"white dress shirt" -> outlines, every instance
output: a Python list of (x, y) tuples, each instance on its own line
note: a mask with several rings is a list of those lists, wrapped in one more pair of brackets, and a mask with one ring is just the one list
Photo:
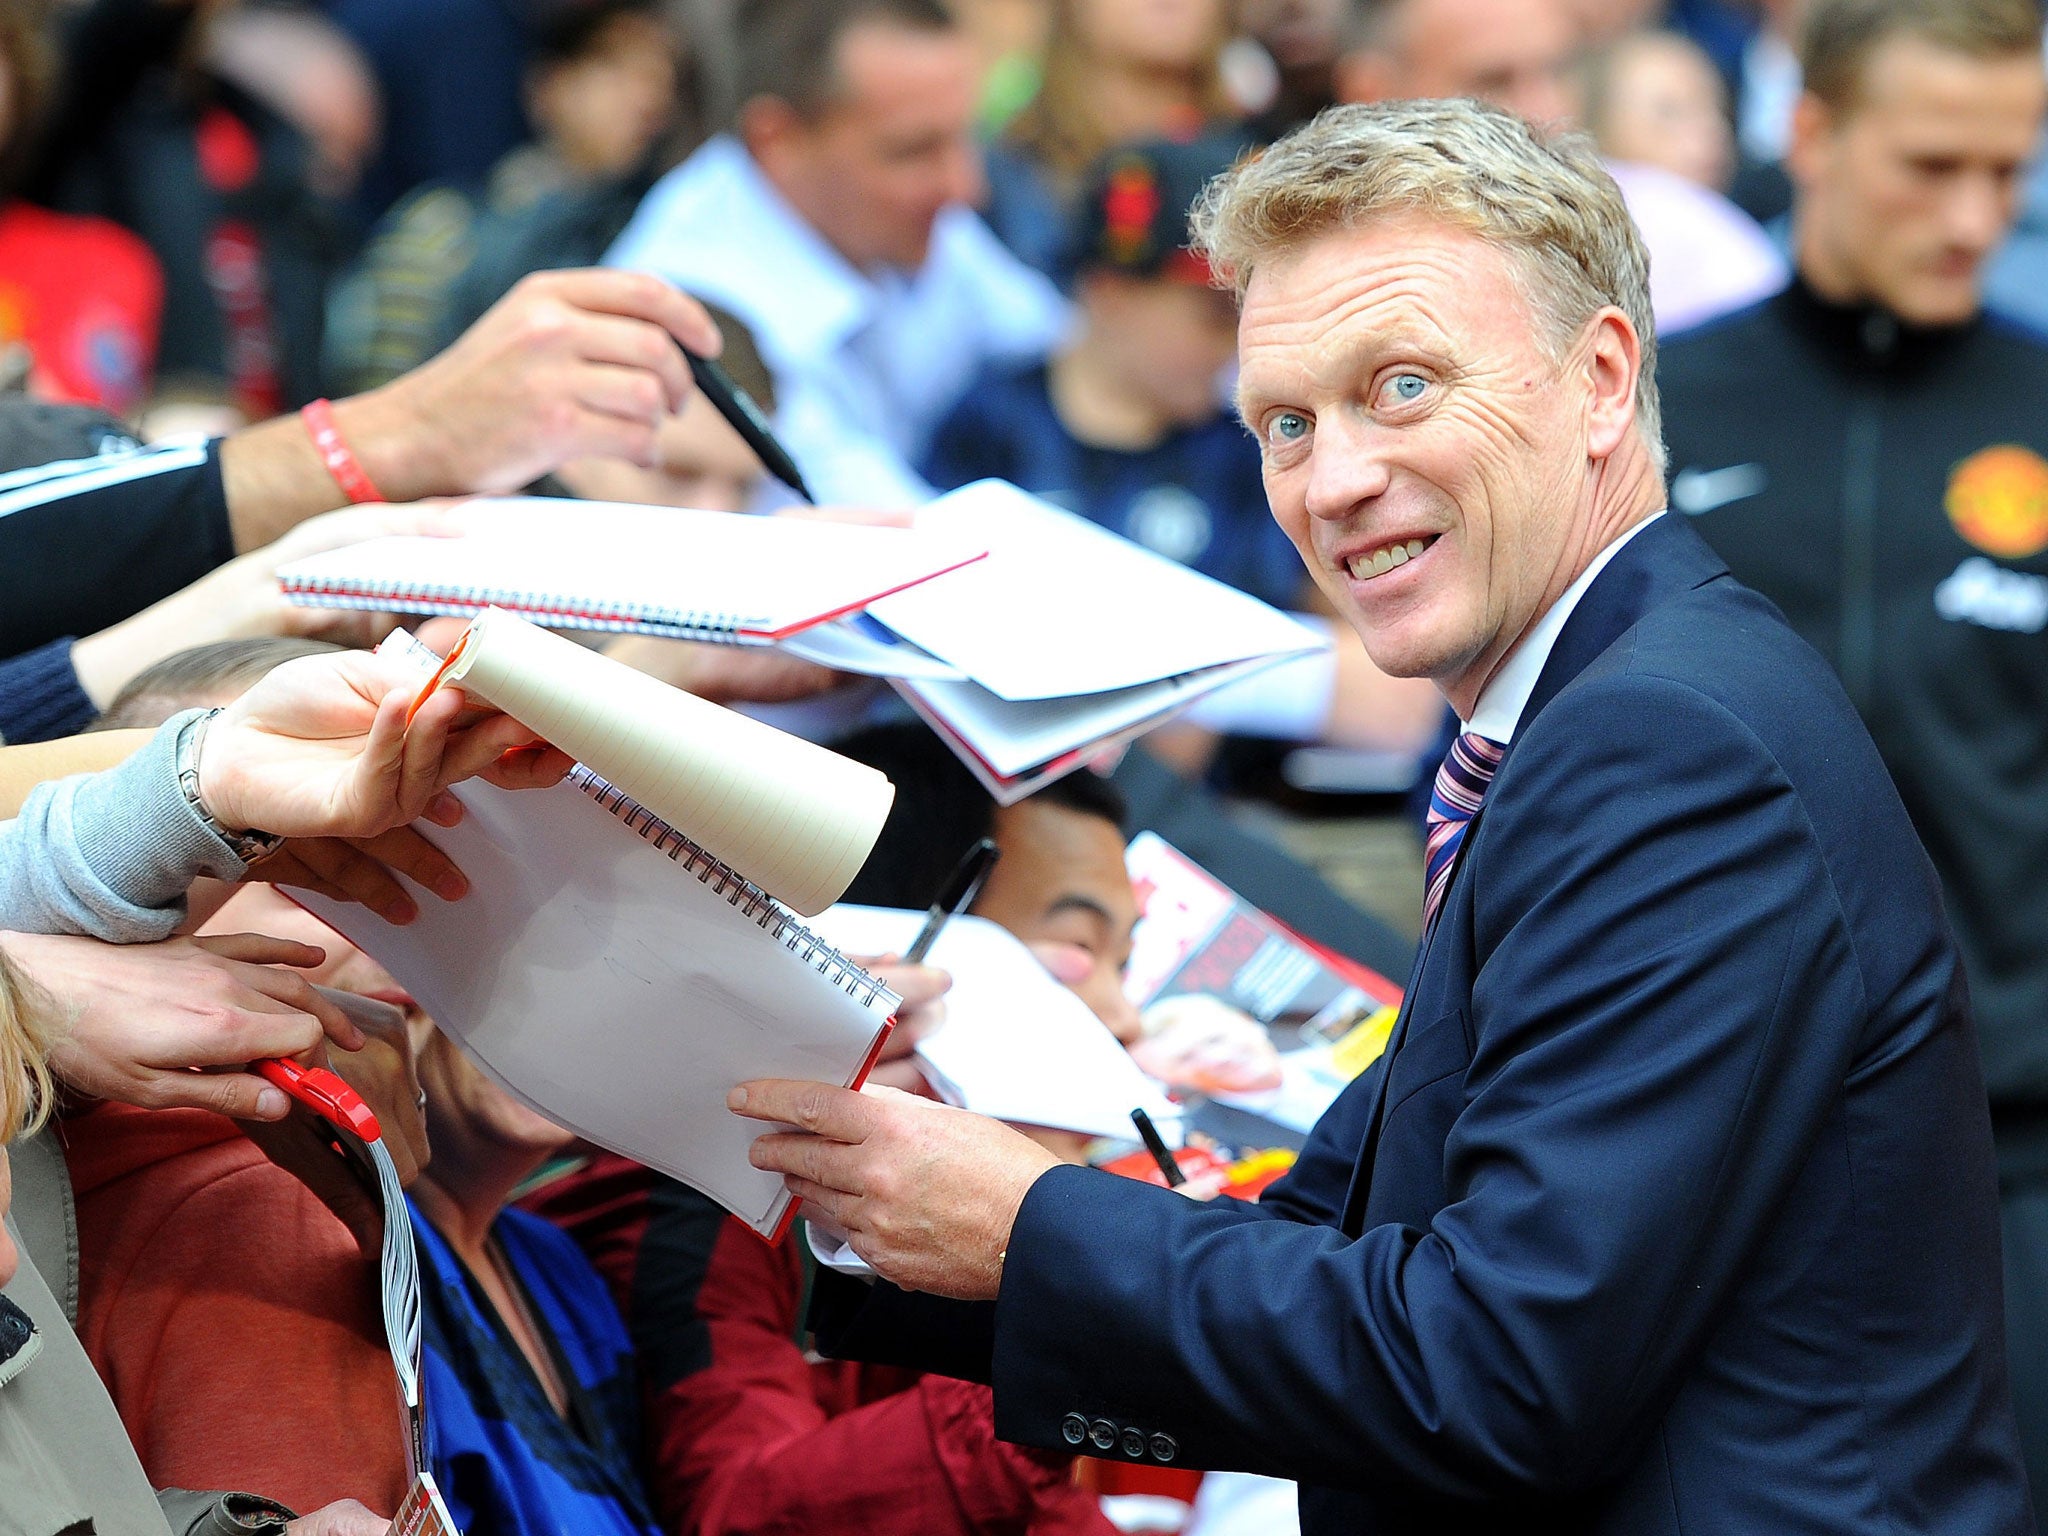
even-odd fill
[(651, 271), (737, 314), (753, 330), (778, 387), (778, 432), (820, 500), (880, 504), (920, 503), (932, 493), (912, 468), (938, 424), (986, 365), (1033, 360), (1050, 350), (1071, 323), (1068, 306), (1048, 280), (1013, 257), (972, 210), (955, 205), (938, 216), (925, 264), (915, 272), (856, 268), (821, 236), (771, 184), (736, 139), (713, 138), (656, 184), (604, 258), (605, 265)]
[(1471, 719), (1460, 723), (1462, 728), (1504, 745), (1510, 742), (1565, 623), (1590, 587), (1614, 556), (1632, 539), (1665, 514), (1659, 510), (1608, 544), (1535, 624), (1522, 643), (1490, 679), (1477, 701)]

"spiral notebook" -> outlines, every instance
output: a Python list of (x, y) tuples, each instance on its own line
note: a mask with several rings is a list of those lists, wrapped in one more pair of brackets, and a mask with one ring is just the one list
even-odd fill
[(462, 504), (463, 538), (390, 537), (322, 553), (280, 568), (278, 581), (287, 600), (299, 605), (468, 616), (494, 605), (552, 627), (767, 645), (984, 557), (986, 546), (948, 533), (814, 520), (531, 497), (481, 498)]
[(755, 1077), (785, 1077), (857, 1087), (880, 1051), (898, 999), (761, 887), (590, 769), (582, 765), (554, 789), (511, 793), (472, 780), (453, 790), (467, 811), (459, 825), (430, 834), (472, 881), (469, 896), (451, 903), (419, 891), (417, 921), (397, 928), (356, 907), (300, 892), (305, 905), (384, 965), (498, 1085), (535, 1110), (587, 1139), (689, 1183), (767, 1237), (779, 1233), (793, 1204), (776, 1176), (751, 1167), (746, 1151), (762, 1127), (730, 1114), (724, 1100), (732, 1086)]

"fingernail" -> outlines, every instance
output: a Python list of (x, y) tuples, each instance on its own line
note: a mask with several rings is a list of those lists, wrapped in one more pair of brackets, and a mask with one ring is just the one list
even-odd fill
[(748, 1091), (743, 1085), (731, 1090), (728, 1095), (728, 1108), (736, 1112), (744, 1110), (748, 1101)]
[(467, 894), (470, 888), (469, 883), (461, 874), (451, 871), (436, 879), (434, 886), (435, 893), (447, 901), (459, 900)]
[(259, 1092), (255, 1107), (257, 1116), (263, 1119), (272, 1120), (281, 1119), (289, 1110), (289, 1101), (285, 1093), (273, 1087), (266, 1087)]
[(418, 908), (411, 899), (402, 897), (386, 904), (381, 910), (381, 915), (394, 924), (401, 925), (409, 924), (418, 917)]

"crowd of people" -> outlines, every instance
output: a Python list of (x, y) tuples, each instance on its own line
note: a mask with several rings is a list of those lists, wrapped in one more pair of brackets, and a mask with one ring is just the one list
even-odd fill
[[(419, 1237), (428, 1465), (463, 1533), (626, 1533), (1488, 1530), (2048, 1531), (2048, 329), (2048, 70), (2035, 0), (13, 0), (0, 11), (0, 1214), (0, 1512), (25, 1536), (382, 1536), (410, 1486), (407, 1432), (379, 1299), (384, 1212), (256, 1061), (331, 1064), (377, 1112)], [(464, 779), (542, 790), (571, 764), (518, 722), (371, 651), (400, 622), (444, 650), (459, 625), (288, 604), (276, 572), (298, 558), (392, 534), (464, 535), (448, 499), (500, 492), (785, 516), (795, 498), (693, 386), (685, 351), (722, 357), (833, 515), (881, 518), (998, 477), (1322, 628), (1332, 643), (1007, 806), (877, 687), (777, 653), (633, 635), (603, 643), (626, 666), (828, 742), (897, 785), (891, 816), (847, 900), (921, 908), (976, 838), (1003, 850), (972, 910), (1012, 933), (1154, 1075), (1173, 1081), (1122, 981), (1141, 911), (1123, 849), (1150, 829), (1306, 939), (1411, 985), (1405, 1021), (1257, 1212), (1204, 1206), (1088, 1171), (1103, 1144), (1043, 1127), (932, 1130), (913, 1046), (945, 1013), (943, 972), (868, 956), (903, 1015), (861, 1100), (740, 1090), (734, 1107), (783, 1127), (760, 1151), (882, 1278), (834, 1275), (801, 1236), (767, 1245), (705, 1195), (556, 1127), (481, 1071), (376, 960), (289, 898), (300, 887), (403, 925), (469, 887), (435, 842)], [(1273, 743), (1368, 751), (1410, 769), (1426, 907), (1390, 926), (1231, 811)], [(1432, 649), (1452, 545), (1492, 574), (1453, 616), (1485, 632), (1449, 660)], [(884, 1213), (882, 1148), (924, 1172)]]

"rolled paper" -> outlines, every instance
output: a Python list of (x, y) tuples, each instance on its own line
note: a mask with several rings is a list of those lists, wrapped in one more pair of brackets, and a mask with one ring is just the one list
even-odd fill
[(434, 686), (456, 685), (508, 714), (585, 765), (739, 874), (805, 917), (823, 911), (842, 895), (875, 845), (893, 800), (895, 788), (882, 773), (768, 725), (696, 697), (493, 607), (476, 617), (437, 675)]

